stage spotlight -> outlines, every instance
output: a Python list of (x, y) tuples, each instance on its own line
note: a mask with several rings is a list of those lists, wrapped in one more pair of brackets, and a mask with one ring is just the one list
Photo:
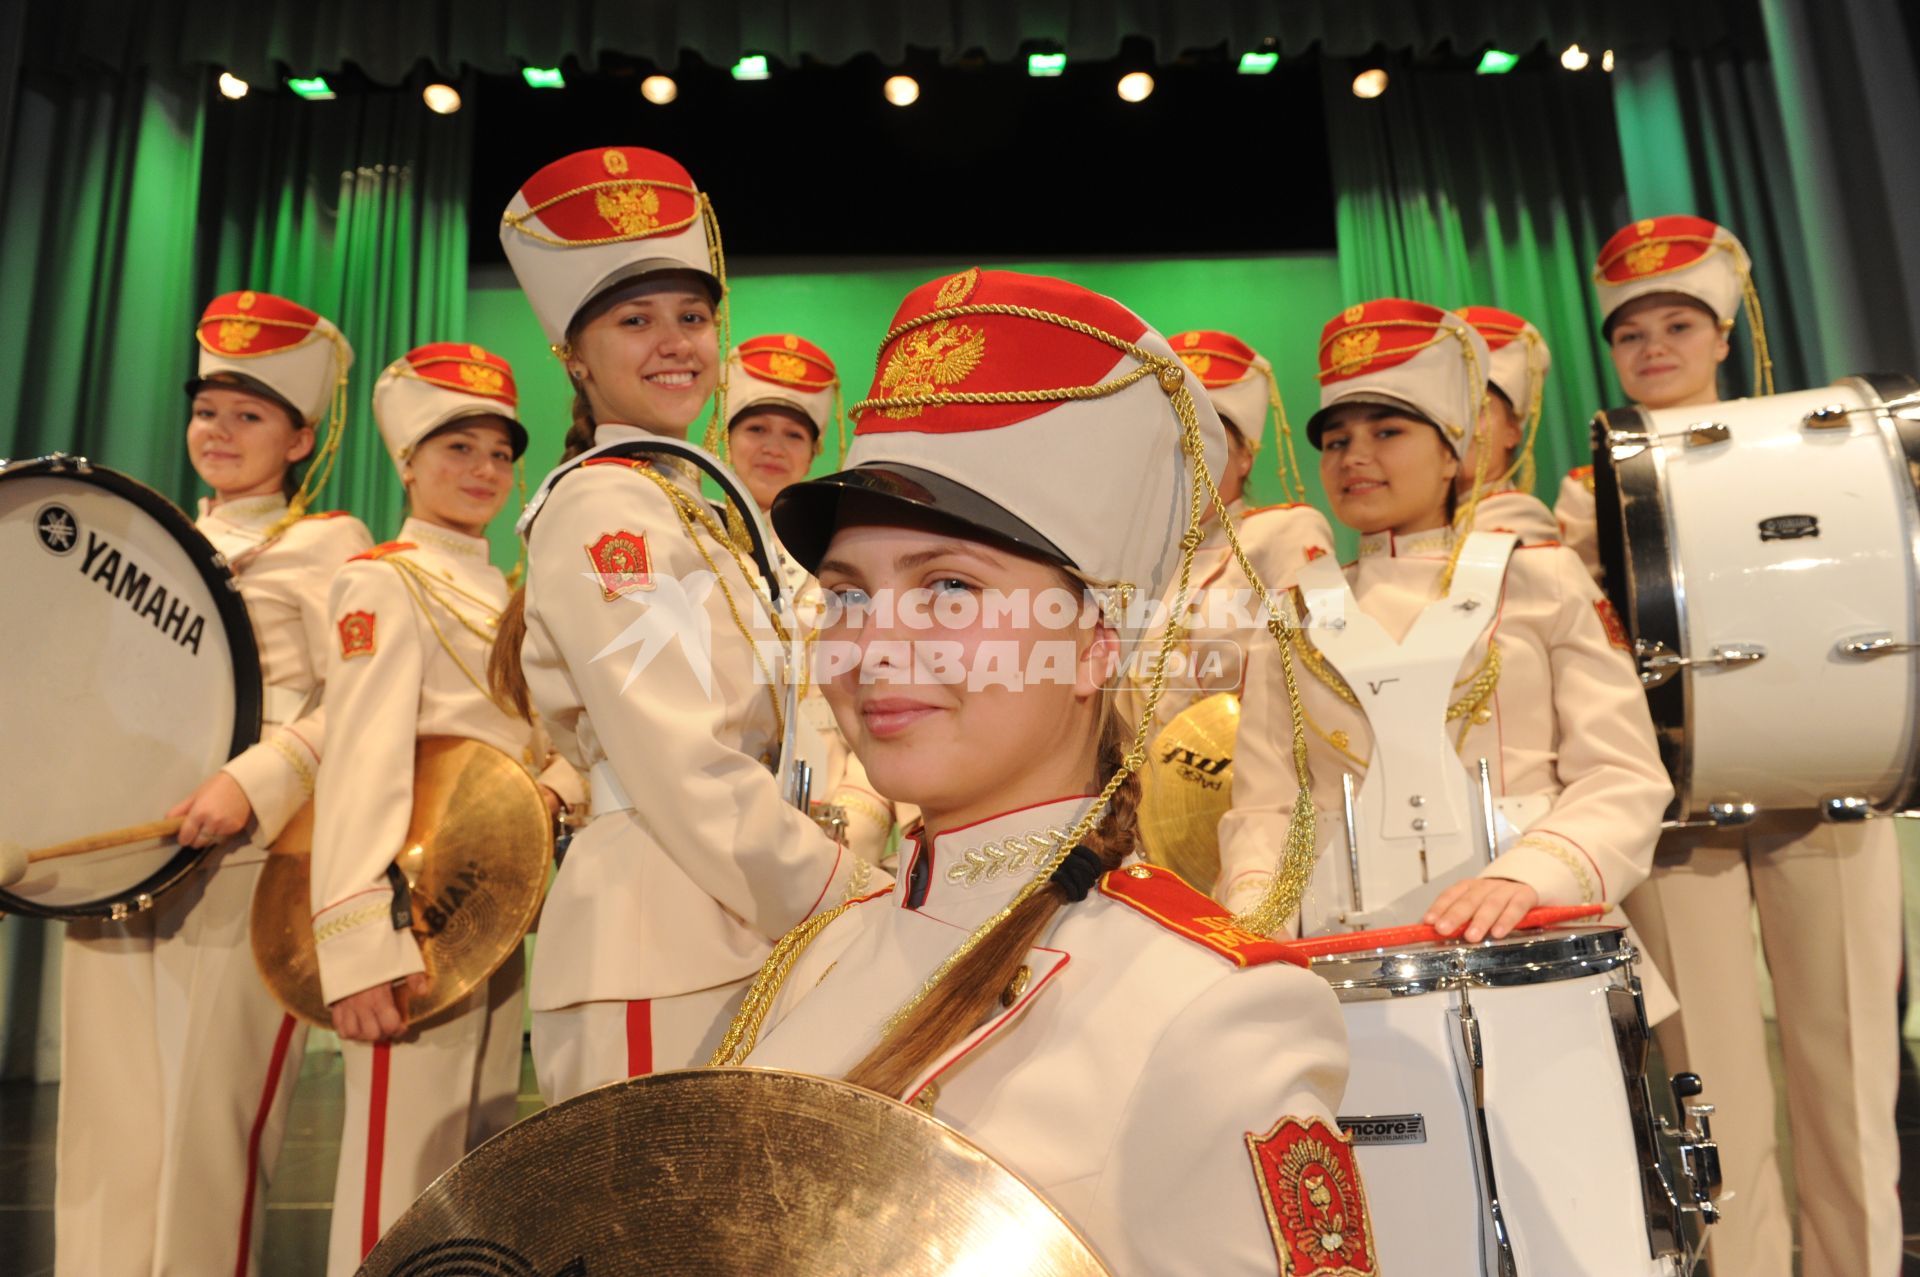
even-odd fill
[(1243, 54), (1238, 62), (1237, 73), (1244, 75), (1262, 75), (1270, 73), (1277, 67), (1279, 56), (1277, 52), (1265, 51), (1251, 51)]
[(235, 100), (245, 97), (249, 91), (250, 86), (246, 81), (227, 72), (222, 72), (218, 81), (219, 90), (224, 97)]
[(524, 81), (529, 87), (537, 89), (564, 89), (566, 84), (560, 67), (542, 68), (527, 66), (522, 71)]
[(1117, 92), (1121, 99), (1130, 103), (1137, 103), (1143, 101), (1152, 94), (1154, 87), (1153, 77), (1149, 73), (1136, 71), (1122, 76), (1117, 85)]
[(1610, 73), (1614, 70), (1615, 64), (1615, 56), (1613, 50), (1609, 49), (1603, 52), (1601, 65), (1603, 72)]
[(648, 101), (657, 105), (665, 105), (677, 100), (678, 84), (670, 77), (663, 75), (652, 75), (643, 79), (640, 88), (641, 95)]
[(1504, 74), (1512, 70), (1520, 60), (1518, 55), (1498, 49), (1490, 49), (1485, 52), (1476, 68), (1476, 73), (1482, 75)]
[(883, 91), (888, 102), (896, 106), (903, 107), (910, 105), (917, 101), (920, 95), (920, 86), (915, 78), (905, 75), (895, 75), (886, 80)]
[(300, 97), (312, 101), (332, 100), (337, 96), (324, 78), (319, 76), (307, 78), (290, 77), (286, 81), (287, 87)]
[(1066, 54), (1062, 52), (1054, 53), (1032, 53), (1027, 56), (1027, 72), (1030, 77), (1043, 78), (1057, 77), (1063, 74), (1067, 60)]
[(1352, 83), (1352, 92), (1357, 98), (1368, 99), (1379, 98), (1388, 88), (1388, 74), (1384, 69), (1372, 68), (1362, 72), (1355, 77)]
[(423, 92), (423, 100), (428, 109), (438, 114), (449, 115), (458, 111), (462, 104), (461, 96), (455, 88), (442, 82), (426, 86)]
[(769, 59), (763, 55), (747, 55), (738, 60), (731, 69), (732, 78), (742, 81), (761, 81), (770, 78)]
[(1576, 43), (1569, 46), (1561, 55), (1560, 60), (1563, 67), (1570, 71), (1580, 71), (1585, 69), (1591, 61), (1590, 55)]

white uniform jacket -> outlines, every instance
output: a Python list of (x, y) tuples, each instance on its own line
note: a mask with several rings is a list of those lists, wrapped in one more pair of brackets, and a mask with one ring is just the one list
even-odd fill
[(1517, 489), (1506, 489), (1482, 495), (1475, 509), (1474, 531), (1504, 531), (1516, 534), (1523, 545), (1540, 545), (1560, 540), (1560, 528), (1555, 516), (1539, 498)]
[[(1647, 876), (1671, 786), (1657, 751), (1651, 720), (1623, 628), (1575, 556), (1560, 545), (1517, 547), (1509, 560), (1494, 622), (1469, 648), (1455, 689), (1464, 688), (1486, 664), (1489, 638), (1499, 645), (1498, 679), (1483, 715), (1471, 715), (1459, 757), (1489, 759), (1495, 796), (1543, 795), (1549, 808), (1481, 874), (1532, 885), (1543, 905), (1616, 904)], [(1295, 793), (1289, 711), (1277, 655), (1257, 651), (1234, 763), (1233, 809), (1221, 820), (1221, 897), (1242, 909), (1258, 898), (1281, 853)], [(1360, 558), (1344, 570), (1354, 600), (1397, 641), (1436, 597), (1452, 544), (1451, 532), (1441, 529), (1399, 540), (1386, 533), (1363, 538)], [(1367, 715), (1342, 697), (1296, 653), (1297, 682), (1309, 722), (1309, 760), (1322, 856), (1341, 839), (1343, 824), (1342, 774), (1364, 776), (1373, 745)], [(1449, 726), (1449, 740), (1458, 738), (1461, 722)]]
[(499, 706), (484, 688), (492, 634), (509, 592), (503, 574), (489, 561), (489, 542), (410, 518), (398, 539), (356, 558), (341, 569), (332, 588), (328, 688), (329, 719), (335, 746), (320, 767), (311, 871), (313, 918), (322, 987), (329, 1002), (424, 969), (413, 932), (391, 926), (388, 868), (404, 848), (414, 802), (414, 755), (418, 736), (452, 736), (481, 741), (520, 761), (572, 806), (583, 798), (578, 778), (564, 762), (554, 759), (533, 726)]
[[(593, 822), (576, 834), (547, 899), (530, 995), (536, 1012), (587, 1002), (660, 998), (717, 987), (753, 975), (778, 936), (819, 909), (886, 879), (841, 849), (786, 799), (770, 767), (778, 754), (785, 672), (771, 619), (757, 599), (756, 577), (705, 531), (686, 532), (674, 502), (646, 469), (707, 510), (692, 465), (664, 457), (637, 465), (611, 458), (587, 462), (558, 483), (529, 531), (524, 670), (536, 712), (562, 755), (592, 780)], [(602, 425), (596, 444), (651, 438), (632, 426)]]
[[(1235, 929), (1223, 911), (1166, 871), (1138, 865), (1106, 875), (1084, 901), (1062, 908), (993, 1017), (915, 1081), (906, 1095), (1031, 1183), (1068, 1218), (1117, 1274), (1272, 1274), (1295, 1269), (1277, 1262), (1287, 1225), (1265, 1207), (1287, 1197), (1252, 1145), (1278, 1135), (1287, 1119), (1317, 1131), (1335, 1157), (1351, 1164), (1344, 1142), (1311, 1122), (1331, 1124), (1348, 1072), (1345, 1025), (1329, 985), (1283, 958), (1285, 947)], [(1008, 813), (901, 850), (902, 886), (849, 908), (817, 937), (790, 971), (747, 1064), (843, 1077), (878, 1041), (884, 1024), (967, 934), (1003, 907), (1089, 806), (1080, 796)], [(1335, 1186), (1349, 1246), (1365, 1238), (1356, 1176)], [(1375, 1271), (1360, 1264), (1312, 1271)]]
[(1584, 465), (1571, 470), (1564, 479), (1554, 507), (1554, 513), (1562, 543), (1575, 552), (1596, 581), (1601, 578), (1603, 567), (1599, 556), (1597, 526), (1597, 512), (1592, 465)]
[(327, 597), (335, 573), (348, 560), (374, 544), (364, 524), (344, 511), (307, 515), (269, 542), (264, 534), (287, 513), (287, 502), (279, 496), (240, 499), (215, 506), (203, 500), (196, 525), (228, 560), (237, 574), (258, 648), (263, 682), (263, 728), (260, 740), (222, 768), (240, 785), (254, 811), (251, 845), (227, 853), (228, 864), (259, 859), (289, 821), (312, 798), (327, 720), (320, 703), (331, 636)]

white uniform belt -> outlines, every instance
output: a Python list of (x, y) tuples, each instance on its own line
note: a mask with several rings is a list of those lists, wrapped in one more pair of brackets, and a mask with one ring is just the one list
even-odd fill
[(292, 687), (276, 685), (268, 685), (263, 688), (262, 711), (263, 723), (277, 725), (288, 723), (299, 717), (309, 697), (309, 692)]
[(615, 811), (630, 810), (634, 805), (624, 789), (617, 774), (609, 761), (602, 760), (593, 765), (589, 770), (591, 814), (597, 816)]

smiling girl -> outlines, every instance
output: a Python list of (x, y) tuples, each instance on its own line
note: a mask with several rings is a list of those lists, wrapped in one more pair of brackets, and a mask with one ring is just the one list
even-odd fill
[(1112, 673), (1140, 636), (1118, 604), (1156, 599), (1190, 564), (1198, 533), (1200, 467), (1224, 460), (1224, 431), (1163, 338), (1122, 305), (1060, 280), (972, 270), (914, 289), (895, 316), (844, 472), (788, 489), (774, 509), (785, 544), (843, 606), (820, 640), (838, 651), (827, 697), (878, 787), (921, 808), (923, 821), (902, 850), (903, 884), (797, 929), (769, 962), (717, 1060), (841, 1077), (930, 1111), (1045, 1194), (1118, 1274), (1376, 1272), (1363, 1195), (1347, 1142), (1330, 1120), (1347, 1072), (1344, 1028), (1329, 989), (1168, 872), (1132, 861), (1144, 722), (1115, 714)]
[(575, 836), (547, 899), (531, 991), (534, 1057), (542, 1094), (553, 1103), (595, 1086), (704, 1059), (722, 1034), (753, 972), (786, 929), (882, 876), (841, 849), (788, 800), (776, 775), (787, 731), (789, 624), (767, 601), (765, 583), (729, 524), (758, 525), (754, 507), (717, 514), (702, 494), (699, 468), (720, 463), (684, 440), (718, 384), (722, 350), (716, 322), (725, 296), (712, 248), (711, 211), (680, 164), (654, 151), (616, 146), (555, 160), (530, 178), (504, 213), (501, 238), (517, 276), (577, 392), (567, 460), (543, 485), (522, 524), (529, 551), (523, 616), (510, 612), (495, 648), (496, 683), (511, 701), (536, 708), (562, 754), (592, 780), (592, 822)]
[(458, 737), (485, 742), (538, 772), (551, 811), (585, 799), (576, 773), (555, 759), (527, 719), (494, 701), (484, 681), (491, 640), (510, 590), (490, 559), (486, 530), (508, 499), (527, 436), (516, 415), (517, 390), (507, 361), (467, 343), (435, 343), (418, 348), (386, 367), (372, 393), (375, 418), (407, 495), (408, 515), (397, 539), (358, 556), (338, 573), (330, 596), (329, 725), (337, 745), (319, 768), (310, 887), (319, 976), (341, 1044), (347, 1086), (328, 1257), (329, 1273), (351, 1274), (383, 1230), (440, 1172), (514, 1119), (520, 1072), (523, 968), (518, 952), (463, 1002), (422, 1023), (412, 1022), (405, 997), (423, 978), (422, 954), (411, 930), (394, 929), (388, 869), (406, 846), (414, 804), (414, 757), (419, 736)]
[[(1784, 1277), (1793, 1265), (1793, 1232), (1781, 1181), (1768, 1038), (1758, 980), (1754, 920), (1772, 982), (1792, 1138), (1802, 1272), (1809, 1274), (1894, 1274), (1902, 1263), (1895, 1106), (1898, 1082), (1897, 988), (1901, 964), (1900, 869), (1892, 820), (1832, 825), (1804, 813), (1771, 813), (1753, 827), (1673, 830), (1662, 836), (1654, 875), (1627, 903), (1650, 957), (1680, 997), (1681, 1013), (1657, 1027), (1668, 1068), (1697, 1070), (1710, 1083), (1727, 1189), (1743, 1202), (1740, 1227), (1714, 1237), (1709, 1252), (1717, 1271)], [(1773, 391), (1747, 252), (1729, 231), (1701, 218), (1678, 216), (1647, 219), (1624, 228), (1603, 246), (1595, 273), (1602, 326), (1624, 392), (1644, 408), (1709, 407), (1720, 400), (1717, 375), (1744, 300), (1755, 346), (1757, 394)], [(1569, 479), (1555, 513), (1598, 571), (1591, 472)]]
[(62, 1059), (55, 1210), (57, 1272), (94, 1275), (207, 1270), (247, 1273), (259, 1270), (265, 1203), (307, 1031), (271, 997), (254, 967), (246, 930), (251, 898), (270, 845), (310, 796), (323, 744), (328, 588), (340, 564), (372, 544), (365, 527), (350, 515), (306, 513), (330, 466), (352, 349), (331, 322), (293, 301), (247, 289), (210, 302), (197, 327), (199, 373), (190, 383), (186, 442), (192, 466), (213, 494), (202, 500), (197, 527), (229, 561), (252, 622), (264, 684), (262, 737), (173, 807), (182, 846), (218, 845), (196, 875), (124, 922), (69, 922), (63, 955)]
[[(1385, 298), (1349, 308), (1326, 325), (1320, 347), (1321, 407), (1306, 427), (1336, 518), (1361, 534), (1360, 558), (1343, 570), (1324, 557), (1309, 564), (1297, 579), (1314, 620), (1297, 644), (1322, 854), (1297, 925), (1306, 935), (1425, 921), (1471, 942), (1504, 936), (1535, 905), (1615, 904), (1645, 876), (1670, 786), (1659, 761), (1644, 697), (1613, 614), (1573, 555), (1555, 544), (1519, 546), (1513, 533), (1456, 534), (1457, 478), (1486, 395), (1489, 348), (1478, 332), (1458, 316), (1417, 302)], [(1237, 910), (1252, 909), (1266, 894), (1285, 839), (1293, 764), (1288, 699), (1277, 659), (1256, 650), (1235, 764), (1234, 807), (1221, 822), (1221, 898)], [(1487, 830), (1476, 783), (1485, 760), (1495, 828)], [(1349, 819), (1343, 777), (1355, 785), (1354, 815)]]

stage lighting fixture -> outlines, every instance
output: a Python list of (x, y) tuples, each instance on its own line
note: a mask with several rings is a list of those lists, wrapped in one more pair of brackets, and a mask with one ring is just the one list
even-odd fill
[(522, 71), (524, 81), (529, 87), (537, 89), (564, 89), (566, 83), (560, 67), (542, 68), (527, 66)]
[(1265, 51), (1251, 51), (1242, 54), (1236, 71), (1243, 75), (1263, 75), (1272, 72), (1278, 64), (1279, 56), (1277, 52)]
[(1152, 94), (1154, 87), (1153, 77), (1149, 73), (1136, 71), (1123, 75), (1117, 83), (1117, 92), (1121, 99), (1130, 103), (1137, 103), (1143, 101)]
[(731, 69), (731, 74), (734, 79), (742, 81), (761, 81), (770, 78), (770, 70), (768, 58), (763, 55), (747, 55), (738, 60)]
[(1512, 70), (1520, 60), (1518, 55), (1498, 49), (1487, 49), (1476, 68), (1476, 73), (1482, 75), (1491, 75), (1504, 74)]
[(1032, 53), (1027, 56), (1027, 72), (1030, 77), (1043, 78), (1057, 77), (1063, 74), (1067, 60), (1066, 54), (1062, 52), (1054, 53)]
[(1589, 54), (1576, 43), (1569, 46), (1561, 55), (1560, 60), (1563, 67), (1570, 71), (1582, 71), (1589, 65), (1591, 59)]
[(1610, 73), (1614, 70), (1615, 64), (1615, 56), (1613, 50), (1609, 49), (1603, 52), (1601, 65), (1603, 72)]
[(428, 109), (438, 114), (449, 115), (458, 111), (462, 104), (461, 96), (455, 88), (443, 83), (435, 83), (425, 87), (423, 91), (423, 100)]
[(896, 75), (887, 79), (884, 85), (884, 94), (888, 102), (896, 106), (903, 107), (910, 105), (917, 101), (920, 95), (920, 86), (915, 78), (905, 75)]
[(227, 72), (222, 72), (218, 81), (218, 89), (225, 98), (237, 100), (246, 96), (250, 87), (248, 82)]
[(648, 101), (657, 105), (665, 105), (677, 100), (678, 88), (676, 80), (664, 75), (652, 75), (643, 79), (640, 88), (641, 95)]
[(1352, 92), (1357, 98), (1368, 99), (1379, 98), (1388, 88), (1388, 74), (1384, 69), (1372, 68), (1362, 72), (1355, 77), (1352, 83)]
[(332, 100), (337, 96), (323, 77), (315, 76), (308, 78), (289, 77), (286, 81), (288, 88), (302, 98), (313, 101)]

